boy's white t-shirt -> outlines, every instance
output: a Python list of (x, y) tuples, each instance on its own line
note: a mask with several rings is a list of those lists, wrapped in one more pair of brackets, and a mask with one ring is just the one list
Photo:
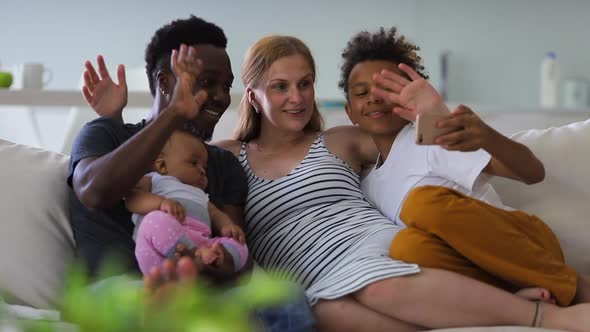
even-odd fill
[(398, 217), (407, 195), (412, 189), (420, 186), (431, 185), (441, 186), (454, 189), (468, 196), (478, 199), (501, 209), (512, 210), (510, 207), (504, 206), (498, 194), (488, 182), (489, 176), (482, 172), (492, 158), (486, 151), (482, 150), (471, 152), (448, 151), (437, 145), (419, 145), (415, 144), (416, 130), (413, 124), (408, 124), (400, 132), (393, 143), (388, 157), (383, 164), (374, 168), (361, 182), (361, 188), (366, 198), (389, 219), (401, 225), (405, 225)]

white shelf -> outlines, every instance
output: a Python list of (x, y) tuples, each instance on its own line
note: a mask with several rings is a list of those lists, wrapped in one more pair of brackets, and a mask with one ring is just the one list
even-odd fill
[(567, 108), (560, 106), (552, 108), (547, 108), (539, 106), (524, 106), (504, 105), (476, 104), (478, 103), (462, 102), (448, 101), (446, 103), (451, 110), (458, 106), (460, 103), (472, 109), (475, 113), (479, 114), (486, 113), (484, 114), (493, 113), (531, 113), (564, 114), (586, 114), (590, 115), (590, 108)]
[[(83, 97), (82, 92), (78, 90), (44, 90), (40, 91), (12, 90), (0, 89), (0, 106), (62, 106), (87, 107), (87, 104)], [(149, 92), (129, 92), (128, 103), (128, 107), (151, 108), (153, 104), (153, 98)]]

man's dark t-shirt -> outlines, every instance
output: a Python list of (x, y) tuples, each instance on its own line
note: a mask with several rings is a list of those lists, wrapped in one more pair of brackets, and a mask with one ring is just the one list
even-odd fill
[[(126, 208), (122, 199), (113, 208), (98, 210), (91, 210), (85, 207), (80, 201), (72, 189), (69, 195), (70, 220), (76, 245), (76, 255), (86, 264), (91, 275), (96, 275), (104, 259), (112, 255), (122, 263), (128, 272), (139, 273), (139, 269), (134, 254), (135, 244), (132, 238), (133, 226), (130, 213)], [(100, 157), (109, 153), (123, 144), (145, 126), (145, 121), (137, 124), (127, 124), (123, 125), (108, 118), (98, 118), (85, 125), (76, 138), (73, 143), (67, 182), (69, 186), (73, 188), (72, 180), (75, 168), (79, 161), (89, 157)], [(208, 182), (207, 191), (211, 202), (222, 210), (225, 204), (242, 206), (245, 201), (247, 193), (247, 184), (244, 172), (238, 161), (231, 152), (206, 144), (209, 155), (207, 168)], [(127, 167), (123, 164), (117, 167)]]

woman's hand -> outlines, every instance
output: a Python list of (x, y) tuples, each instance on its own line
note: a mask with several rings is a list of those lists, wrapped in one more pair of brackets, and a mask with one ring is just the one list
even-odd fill
[(475, 151), (481, 149), (485, 149), (490, 141), (494, 133), (493, 129), (484, 122), (469, 108), (463, 105), (459, 105), (446, 119), (438, 121), (437, 128), (453, 128), (457, 129), (450, 133), (440, 136), (435, 139), (435, 143), (450, 151)]
[(113, 118), (122, 121), (122, 112), (127, 103), (128, 91), (126, 81), (124, 65), (120, 64), (117, 68), (117, 74), (118, 84), (113, 82), (107, 69), (103, 56), (99, 55), (97, 58), (98, 70), (98, 74), (94, 67), (90, 61), (85, 61), (85, 70), (83, 75), (84, 85), (82, 88), (83, 95), (87, 103), (95, 112), (101, 116)]
[(174, 200), (168, 199), (163, 199), (161, 203), (160, 204), (160, 210), (169, 214), (175, 217), (180, 223), (184, 223), (185, 219), (185, 210), (183, 206), (181, 204)]
[(409, 79), (400, 73), (384, 70), (379, 73), (374, 74), (373, 79), (377, 82), (377, 86), (372, 88), (371, 91), (374, 95), (382, 98), (387, 102), (396, 105), (392, 110), (401, 117), (412, 122), (416, 121), (417, 115), (429, 112), (449, 112), (442, 97), (431, 84), (417, 73), (409, 66), (405, 64), (400, 64), (399, 69), (408, 75)]
[(195, 87), (198, 77), (202, 70), (202, 61), (196, 58), (196, 51), (194, 47), (188, 47), (182, 43), (179, 50), (173, 50), (171, 56), (171, 68), (176, 78), (175, 86), (169, 106), (173, 111), (187, 119), (192, 119), (196, 117), (207, 98), (207, 94), (204, 90), (195, 91)]

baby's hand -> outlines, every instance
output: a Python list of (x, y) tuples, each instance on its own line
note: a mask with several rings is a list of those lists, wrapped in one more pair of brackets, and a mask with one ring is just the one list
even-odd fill
[(183, 206), (179, 203), (176, 201), (169, 199), (163, 199), (160, 205), (160, 210), (169, 214), (170, 214), (176, 218), (180, 223), (184, 223), (185, 219), (185, 210)]
[(220, 232), (223, 237), (227, 237), (232, 238), (242, 244), (245, 244), (245, 235), (243, 231), (240, 227), (235, 224), (231, 223), (233, 224), (226, 224), (221, 227)]
[(371, 91), (374, 95), (382, 98), (387, 102), (396, 105), (392, 110), (401, 117), (412, 122), (416, 120), (417, 115), (429, 112), (438, 113), (449, 113), (442, 97), (431, 84), (417, 73), (409, 66), (405, 64), (400, 64), (398, 68), (409, 76), (409, 80), (400, 73), (384, 70), (379, 73), (374, 74), (373, 79), (378, 83), (377, 87), (372, 88)]

